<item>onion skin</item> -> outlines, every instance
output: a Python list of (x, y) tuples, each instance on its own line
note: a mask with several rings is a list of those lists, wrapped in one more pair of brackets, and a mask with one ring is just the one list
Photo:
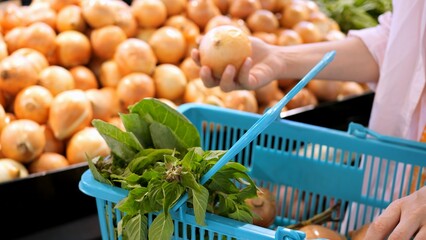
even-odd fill
[(298, 230), (305, 232), (306, 234), (306, 239), (312, 239), (323, 238), (331, 240), (346, 240), (346, 238), (337, 232), (323, 226), (319, 225), (311, 224), (313, 225), (308, 225), (301, 228)]
[(252, 51), (249, 36), (242, 30), (234, 26), (224, 25), (215, 28), (206, 33), (202, 39), (199, 47), (200, 53), (200, 61), (201, 65), (208, 66), (212, 71), (213, 76), (218, 79), (220, 79), (223, 72), (227, 65), (231, 64), (236, 68), (237, 72), (246, 58), (250, 56)]
[(276, 209), (275, 198), (273, 194), (268, 189), (264, 188), (260, 188), (257, 192), (257, 197), (246, 199), (246, 203), (247, 203), (255, 215), (253, 220), (253, 224), (258, 226), (267, 227), (273, 224), (275, 219), (276, 213)]

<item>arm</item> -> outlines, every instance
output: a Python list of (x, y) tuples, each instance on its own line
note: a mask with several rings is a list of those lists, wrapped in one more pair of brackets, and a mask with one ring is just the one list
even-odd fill
[(277, 79), (300, 79), (322, 58), (325, 53), (336, 49), (336, 58), (325, 69), (318, 74), (317, 78), (321, 79), (336, 80), (345, 80), (361, 82), (368, 82), (377, 81), (379, 77), (379, 69), (377, 64), (362, 40), (356, 37), (349, 37), (340, 41), (326, 42), (298, 45), (286, 47), (276, 47), (283, 57), (286, 71), (281, 72), (282, 76)]
[[(326, 42), (289, 46), (281, 46), (269, 45), (258, 39), (252, 38), (252, 46), (253, 52), (251, 57), (246, 60), (238, 73), (233, 66), (228, 66), (223, 74), (221, 79), (213, 79), (209, 68), (201, 66), (200, 76), (207, 87), (219, 86), (225, 91), (229, 91), (237, 89), (248, 89), (252, 90), (265, 85), (273, 80), (288, 79), (300, 79), (322, 58), (325, 53), (332, 50), (336, 50), (336, 56), (333, 62), (322, 71), (317, 77), (318, 79), (339, 80), (345, 80), (363, 82), (377, 81), (379, 74), (379, 69), (377, 64), (365, 45), (362, 40), (356, 37), (349, 37), (340, 41)], [(194, 60), (199, 64), (199, 56), (196, 49), (192, 55)]]

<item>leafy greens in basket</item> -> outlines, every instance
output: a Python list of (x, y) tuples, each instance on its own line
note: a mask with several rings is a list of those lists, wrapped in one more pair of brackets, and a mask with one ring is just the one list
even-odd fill
[[(106, 141), (111, 149), (111, 154), (106, 157), (99, 156), (89, 160), (89, 167), (95, 179), (103, 183), (122, 188), (128, 190), (128, 195), (114, 207), (125, 213), (117, 227), (118, 234), (125, 239), (170, 239), (173, 234), (174, 226), (170, 212), (171, 208), (186, 191), (190, 195), (186, 205), (193, 209), (197, 225), (205, 225), (205, 211), (234, 219), (251, 223), (254, 215), (244, 200), (256, 196), (257, 186), (247, 173), (248, 169), (244, 166), (236, 162), (229, 162), (220, 170), (204, 185), (200, 184), (200, 179), (226, 152), (222, 150), (210, 150), (202, 149), (200, 137), (198, 130), (184, 115), (155, 98), (146, 98), (129, 107), (129, 113), (119, 115), (126, 130), (124, 131), (109, 123), (96, 119), (92, 123)], [(152, 223), (148, 226), (147, 213), (157, 214)]]

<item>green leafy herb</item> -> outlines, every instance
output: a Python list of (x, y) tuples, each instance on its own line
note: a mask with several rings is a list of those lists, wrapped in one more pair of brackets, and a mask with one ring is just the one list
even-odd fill
[[(205, 225), (206, 211), (245, 222), (252, 222), (253, 215), (245, 202), (246, 198), (256, 197), (257, 187), (248, 174), (248, 168), (236, 162), (229, 162), (221, 169), (203, 186), (200, 182), (201, 177), (224, 155), (225, 151), (221, 150), (205, 150), (201, 148), (200, 136), (195, 126), (183, 115), (155, 98), (142, 100), (129, 108), (129, 113), (120, 115), (126, 130), (124, 131), (110, 124), (100, 120), (94, 120), (93, 124), (104, 138), (111, 149), (111, 155), (105, 158), (99, 157), (89, 160), (89, 166), (94, 176), (98, 181), (128, 190), (128, 195), (114, 206), (124, 214), (117, 227), (117, 233), (124, 239), (169, 239), (173, 236), (174, 226), (170, 210), (184, 193), (188, 193), (187, 206), (193, 209), (197, 224)], [(155, 216), (153, 222), (148, 227), (148, 213)]]
[(355, 29), (361, 29), (376, 26), (378, 23), (378, 16), (388, 11), (392, 10), (392, 0), (313, 0), (317, 2), (322, 12), (326, 13), (329, 17), (335, 20), (339, 25), (342, 31), (346, 33), (350, 30)]

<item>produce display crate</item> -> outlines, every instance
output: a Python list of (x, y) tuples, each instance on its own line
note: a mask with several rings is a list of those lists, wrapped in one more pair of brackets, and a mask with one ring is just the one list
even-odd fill
[[(284, 227), (320, 213), (336, 203), (341, 202), (337, 216), (341, 221), (327, 223), (327, 226), (346, 235), (350, 229), (358, 228), (373, 218), (375, 214), (380, 213), (394, 199), (407, 195), (409, 191), (420, 188), (424, 183), (421, 179), (421, 173), (425, 174), (426, 164), (426, 144), (377, 134), (359, 124), (351, 123), (348, 130), (344, 131), (283, 119), (277, 119), (243, 150), (235, 156), (234, 160), (246, 165), (257, 185), (269, 188), (276, 196), (278, 211), (273, 226), (265, 228), (210, 214), (206, 214), (206, 226), (197, 226), (192, 210), (183, 206), (177, 211), (172, 213), (175, 225), (183, 228), (175, 227), (174, 239), (304, 239), (304, 233)], [(185, 104), (178, 108), (198, 129), (202, 140), (202, 149), (228, 149), (259, 119), (260, 115), (205, 105)], [(103, 184), (95, 180), (88, 169), (81, 177), (79, 187), (82, 192), (96, 199), (98, 215), (103, 239), (114, 239), (118, 238), (115, 229), (123, 214), (114, 208), (115, 204), (127, 195), (127, 190)], [(390, 196), (379, 188), (382, 183), (384, 188), (389, 188), (394, 195)], [(404, 175), (402, 184), (398, 183), (396, 176), (400, 172)], [(155, 217), (155, 213), (151, 213), (148, 219)], [(384, 172), (380, 176), (373, 172)], [(415, 175), (416, 169), (421, 172)]]
[(52, 229), (68, 223), (74, 221), (96, 214), (97, 210), (92, 198), (82, 193), (77, 186), (81, 176), (88, 168), (87, 163), (81, 163), (62, 169), (54, 171), (32, 174), (27, 177), (6, 182), (0, 184), (0, 205), (2, 206), (0, 222), (1, 239), (17, 239), (29, 236), (47, 229)]

